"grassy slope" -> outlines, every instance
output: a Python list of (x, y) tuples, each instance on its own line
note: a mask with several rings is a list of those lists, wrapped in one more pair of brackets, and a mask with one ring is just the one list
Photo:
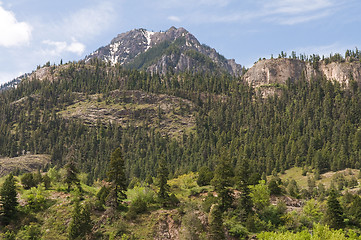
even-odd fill
[[(302, 168), (298, 167), (296, 167), (286, 170), (284, 174), (279, 175), (280, 178), (284, 181), (288, 179), (290, 180), (295, 179), (299, 187), (303, 188), (307, 188), (308, 186), (308, 177), (313, 177), (314, 173), (310, 172), (306, 172), (308, 173), (304, 176), (302, 174)], [(320, 175), (320, 179), (316, 181), (316, 186), (320, 183), (324, 184), (326, 188), (329, 188), (331, 183), (332, 177), (336, 174), (343, 174), (345, 178), (345, 179), (350, 180), (353, 176), (357, 177), (359, 173), (359, 170), (353, 169), (345, 169), (345, 170), (334, 172), (327, 172), (323, 174)]]
[[(93, 206), (91, 215), (94, 227), (93, 230), (99, 234), (110, 237), (110, 239), (121, 239), (121, 235), (124, 233), (131, 235), (137, 239), (152, 239), (159, 234), (164, 233), (179, 237), (182, 231), (182, 223), (184, 216), (183, 211), (187, 212), (189, 207), (193, 206), (192, 211), (201, 208), (204, 199), (208, 192), (212, 192), (213, 188), (210, 186), (199, 187), (196, 183), (197, 173), (189, 173), (168, 181), (171, 190), (181, 202), (179, 208), (163, 208), (155, 201), (157, 189), (156, 185), (146, 186), (137, 185), (132, 189), (127, 190), (128, 197), (125, 201), (128, 205), (138, 197), (145, 199), (148, 204), (148, 209), (145, 213), (137, 214), (135, 218), (129, 219), (126, 216), (126, 211), (108, 212), (106, 206), (105, 211), (95, 210), (94, 205), (96, 198), (96, 194), (99, 190), (102, 183), (96, 182), (93, 187), (82, 184), (84, 194), (82, 204), (89, 204)], [(23, 213), (21, 220), (13, 224), (8, 228), (19, 230), (18, 235), (25, 231), (24, 226), (31, 223), (39, 227), (44, 239), (67, 239), (68, 227), (71, 220), (71, 216), (74, 201), (80, 194), (76, 191), (66, 192), (66, 186), (58, 179), (48, 191), (42, 188), (36, 189), (24, 190), (18, 182), (20, 208)], [(43, 210), (27, 212), (26, 207), (29, 194), (36, 194), (40, 192), (46, 199), (46, 206)], [(295, 179), (301, 188), (307, 188), (307, 176), (302, 176), (302, 169), (298, 168), (292, 168), (280, 176), (283, 180), (290, 179)], [(328, 186), (334, 173), (329, 172), (322, 175), (321, 182)], [(358, 174), (358, 170), (345, 170), (337, 173), (345, 173), (345, 179)], [(87, 179), (83, 175), (80, 179)], [(5, 230), (0, 228), (0, 233)], [(308, 173), (310, 176), (314, 173)], [(350, 173), (355, 175), (346, 175)]]
[[(20, 221), (13, 222), (6, 228), (18, 232), (17, 236), (26, 234), (26, 225), (35, 225), (40, 229), (43, 239), (51, 240), (52, 239), (60, 240), (67, 239), (68, 231), (68, 227), (70, 222), (75, 199), (79, 197), (79, 193), (76, 191), (67, 192), (65, 184), (58, 180), (53, 183), (50, 189), (46, 190), (42, 187), (34, 188), (27, 190), (23, 189), (20, 180), (21, 176), (16, 177), (19, 193), (18, 197), (20, 213)], [(109, 236), (113, 239), (121, 239), (122, 231), (132, 235), (138, 239), (151, 239), (158, 234), (160, 223), (166, 219), (173, 221), (173, 219), (181, 219), (181, 215), (176, 209), (170, 208), (163, 208), (155, 201), (156, 197), (157, 187), (153, 185), (149, 186), (137, 186), (127, 191), (128, 199), (124, 200), (128, 205), (135, 199), (140, 196), (148, 201), (148, 210), (144, 213), (138, 214), (135, 219), (126, 219), (126, 211), (122, 211), (110, 213), (106, 211), (95, 210), (94, 205), (96, 198), (96, 194), (99, 190), (102, 183), (97, 182), (92, 186), (88, 186), (82, 183), (82, 187), (84, 191), (83, 199), (80, 204), (89, 204), (93, 206), (91, 215), (92, 223), (95, 227), (96, 231), (104, 236)], [(169, 181), (169, 185), (183, 204), (192, 201), (189, 194), (194, 194), (200, 191), (207, 191), (211, 186), (200, 188), (195, 183), (197, 175), (192, 173)], [(28, 210), (28, 199), (31, 194), (35, 195), (39, 194), (45, 197), (45, 202), (42, 209), (38, 210)], [(0, 226), (0, 235), (6, 230)]]

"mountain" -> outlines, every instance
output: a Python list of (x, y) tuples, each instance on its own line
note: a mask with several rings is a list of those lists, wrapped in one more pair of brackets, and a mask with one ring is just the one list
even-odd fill
[[(339, 55), (321, 60), (317, 56), (260, 60), (241, 77), (225, 73), (227, 61), (213, 49), (201, 44), (184, 29), (172, 28), (166, 32), (152, 33), (142, 30), (135, 30), (119, 35), (110, 46), (101, 49), (85, 60), (57, 65), (46, 64), (29, 75), (15, 87), (0, 94), (0, 239), (165, 239), (267, 239), (271, 235), (275, 239), (311, 239), (310, 234), (334, 236), (341, 240), (345, 234), (357, 237), (361, 224), (359, 214), (360, 198), (361, 120), (361, 87), (354, 83), (360, 83), (361, 53), (347, 53), (345, 59)], [(330, 205), (338, 205), (335, 211), (344, 217), (340, 222), (347, 227), (344, 231), (329, 229)], [(259, 95), (263, 91), (268, 91), (269, 99)], [(1, 176), (14, 172), (15, 182), (12, 174), (5, 179)], [(331, 199), (334, 203), (340, 199), (340, 204), (329, 204)], [(124, 192), (117, 194), (118, 185)], [(280, 95), (271, 95), (276, 90)]]
[(25, 74), (23, 75), (22, 75), (2, 85), (0, 85), (0, 92), (13, 88), (17, 88), (15, 87), (24, 79), (29, 76), (29, 74)]
[(242, 66), (238, 64), (233, 60), (227, 59), (221, 55), (214, 49), (201, 43), (190, 33), (185, 29), (172, 27), (164, 32), (154, 32), (143, 29), (136, 29), (120, 34), (115, 38), (106, 46), (100, 48), (85, 58), (85, 61), (88, 62), (92, 59), (97, 58), (111, 63), (112, 65), (119, 64), (132, 69), (145, 70), (149, 72), (156, 72), (161, 74), (165, 74), (170, 70), (174, 72), (181, 72), (185, 71), (198, 72), (210, 72), (221, 71), (226, 72), (232, 75), (242, 75)]

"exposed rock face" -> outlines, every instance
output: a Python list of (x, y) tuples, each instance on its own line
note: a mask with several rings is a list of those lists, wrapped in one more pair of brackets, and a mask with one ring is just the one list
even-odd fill
[(315, 72), (310, 65), (298, 60), (281, 58), (279, 59), (261, 60), (248, 70), (246, 74), (244, 75), (244, 79), (246, 82), (254, 87), (258, 87), (264, 85), (279, 83), (284, 85), (289, 78), (294, 81), (301, 77), (302, 72), (305, 72), (305, 75), (308, 77), (312, 76)]
[(23, 172), (31, 172), (35, 171), (35, 170), (43, 167), (50, 162), (50, 156), (48, 155), (41, 154), (37, 155), (23, 155), (19, 157), (10, 158), (6, 157), (4, 158), (0, 158), (0, 177), (6, 176), (8, 174), (15, 171), (18, 169)]
[(175, 221), (174, 216), (178, 215), (177, 214), (174, 210), (169, 211), (163, 210), (164, 211), (159, 211), (159, 214), (162, 216), (154, 227), (154, 232), (153, 239), (156, 240), (169, 240), (173, 239), (175, 240), (180, 239), (179, 236), (180, 225), (181, 225), (179, 221)]
[(350, 62), (338, 63), (332, 62), (334, 63), (326, 64), (321, 64), (319, 68), (322, 74), (326, 76), (328, 78), (327, 79), (339, 82), (341, 85), (345, 85), (347, 88), (349, 85), (351, 79), (352, 81), (352, 78), (357, 82), (360, 87), (361, 83), (361, 63), (359, 62)]
[[(146, 123), (150, 126), (159, 127), (161, 133), (173, 137), (179, 137), (186, 131), (192, 130), (196, 123), (195, 119), (196, 105), (191, 101), (177, 97), (163, 94), (153, 94), (135, 90), (123, 91), (116, 90), (109, 93), (109, 97), (113, 100), (109, 103), (97, 101), (100, 96), (98, 94), (86, 96), (83, 94), (73, 94), (74, 100), (74, 104), (70, 105), (64, 110), (58, 113), (66, 119), (79, 119), (88, 125), (95, 125), (99, 121), (106, 123), (115, 123), (121, 126), (126, 127), (131, 124), (134, 126), (141, 126)], [(19, 101), (18, 105), (21, 106)]]
[(85, 58), (85, 61), (89, 61), (94, 58), (97, 58), (109, 62), (113, 65), (117, 63), (139, 69), (144, 69), (151, 72), (156, 72), (164, 75), (170, 69), (175, 72), (186, 71), (190, 71), (194, 72), (214, 70), (222, 70), (233, 75), (241, 75), (242, 71), (242, 67), (233, 60), (229, 60), (220, 55), (216, 50), (205, 45), (200, 44), (198, 40), (184, 28), (178, 28), (172, 27), (164, 32), (154, 32), (143, 29), (136, 29), (119, 35), (111, 41), (109, 45), (100, 48)]
[(271, 84), (285, 84), (288, 79), (295, 81), (300, 79), (303, 75), (308, 82), (314, 77), (319, 76), (324, 76), (329, 80), (338, 82), (343, 86), (348, 87), (352, 78), (361, 85), (361, 62), (353, 62), (351, 63), (347, 62), (337, 63), (336, 62), (325, 64), (325, 62), (321, 61), (316, 69), (311, 64), (307, 62), (295, 59), (290, 59), (281, 58), (275, 59), (262, 60), (258, 62), (251, 68), (248, 71), (243, 78), (243, 80), (254, 87), (258, 87)]

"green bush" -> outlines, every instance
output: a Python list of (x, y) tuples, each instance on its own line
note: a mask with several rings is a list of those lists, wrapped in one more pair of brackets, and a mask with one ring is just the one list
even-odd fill
[(132, 210), (139, 214), (140, 213), (146, 212), (147, 210), (147, 205), (146, 201), (142, 198), (138, 197), (138, 198), (134, 200), (131, 204), (129, 209), (130, 211)]
[(128, 189), (133, 189), (135, 187), (140, 185), (139, 179), (137, 178), (133, 178), (129, 184), (128, 187)]
[(172, 193), (169, 197), (169, 202), (171, 206), (177, 206), (180, 202), (178, 198), (176, 197), (174, 193)]
[(15, 240), (16, 234), (14, 232), (8, 231), (3, 234), (0, 234), (0, 238), (4, 240)]
[(205, 231), (204, 230), (202, 223), (194, 211), (196, 209), (188, 209), (187, 213), (186, 213), (182, 219), (181, 239), (200, 239), (200, 234)]
[(197, 184), (200, 186), (203, 186), (210, 185), (210, 183), (213, 178), (213, 173), (208, 167), (204, 166), (200, 168), (197, 180)]
[(110, 192), (110, 189), (108, 187), (104, 186), (102, 186), (100, 190), (99, 190), (97, 194), (97, 198), (99, 202), (99, 204), (100, 204), (104, 205), (105, 203), (105, 201)]
[(224, 224), (228, 230), (229, 235), (239, 239), (245, 239), (248, 235), (249, 233), (246, 227), (244, 226), (234, 217), (235, 218), (230, 219), (225, 221)]
[(41, 230), (39, 225), (36, 225), (32, 223), (32, 224), (24, 226), (22, 230), (21, 229), (17, 235), (17, 239), (26, 240), (37, 240), (41, 239), (41, 234), (42, 236)]
[(36, 212), (42, 210), (46, 208), (46, 198), (44, 194), (45, 193), (44, 190), (45, 190), (43, 186), (38, 186), (37, 188), (33, 187), (32, 189), (31, 187), (31, 192), (26, 196), (27, 204), (25, 207), (26, 207), (27, 211), (34, 211)]
[(148, 175), (145, 180), (145, 182), (149, 185), (153, 184), (153, 177), (150, 175)]
[(35, 183), (34, 176), (32, 173), (25, 173), (21, 178), (21, 184), (23, 185), (24, 189), (29, 189), (36, 186), (37, 184)]
[(208, 193), (208, 194), (204, 201), (203, 202), (202, 206), (204, 211), (208, 213), (210, 212), (211, 206), (217, 202), (217, 198), (215, 197), (214, 197), (212, 193)]
[(275, 195), (277, 195), (281, 194), (281, 189), (278, 184), (277, 180), (274, 178), (272, 178), (268, 185), (268, 186), (270, 193), (270, 194)]

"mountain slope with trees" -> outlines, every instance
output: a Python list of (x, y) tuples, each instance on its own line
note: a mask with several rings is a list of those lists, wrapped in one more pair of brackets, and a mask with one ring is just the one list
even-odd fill
[[(361, 169), (361, 90), (356, 79), (350, 78), (348, 86), (330, 80), (325, 75), (317, 74), (310, 78), (300, 72), (280, 82), (269, 82), (267, 87), (278, 89), (276, 94), (264, 95), (241, 77), (229, 72), (195, 50), (187, 49), (182, 53), (205, 63), (195, 71), (187, 68), (179, 71), (149, 71), (149, 67), (156, 66), (159, 58), (171, 58), (184, 44), (184, 39), (178, 38), (165, 44), (162, 37), (183, 32), (186, 38), (190, 36), (183, 30), (173, 29), (158, 35), (140, 31), (127, 34), (141, 34), (147, 42), (136, 57), (125, 64), (111, 64), (96, 57), (82, 61), (57, 65), (47, 64), (18, 84), (16, 88), (0, 93), (0, 156), (9, 159), (42, 154), (51, 158), (36, 173), (28, 173), (33, 169), (18, 167), (14, 174), (6, 177), (1, 185), (1, 231), (7, 239), (22, 239), (26, 236), (43, 236), (47, 229), (42, 227), (41, 222), (48, 228), (54, 227), (52, 234), (73, 239), (91, 236), (96, 239), (146, 238), (166, 239), (170, 236), (199, 239), (243, 238), (266, 231), (260, 238), (292, 236), (292, 231), (308, 237), (305, 228), (316, 233), (344, 236), (359, 236), (359, 196), (346, 191), (358, 186), (358, 179), (338, 174), (327, 187), (320, 180), (328, 172), (352, 168), (351, 174)], [(272, 63), (295, 61), (319, 66), (320, 61), (350, 63), (359, 64), (358, 51), (347, 52), (345, 59), (332, 56), (326, 61), (314, 56), (299, 60), (284, 59), (284, 54)], [(300, 169), (307, 178), (307, 188), (292, 179), (279, 179), (288, 169)], [(7, 201), (14, 201), (14, 190), (19, 192), (19, 207), (8, 207)], [(287, 212), (290, 204), (296, 206), (296, 212)], [(50, 217), (55, 212), (63, 212), (63, 216)], [(152, 42), (162, 47), (155, 51)], [(137, 220), (143, 230), (136, 227)], [(122, 39), (126, 35), (121, 35), (115, 42)], [(249, 76), (253, 70), (249, 70), (245, 76)], [(140, 191), (131, 193), (134, 187)], [(281, 231), (274, 235), (269, 231)], [(13, 224), (21, 219), (19, 226)]]

